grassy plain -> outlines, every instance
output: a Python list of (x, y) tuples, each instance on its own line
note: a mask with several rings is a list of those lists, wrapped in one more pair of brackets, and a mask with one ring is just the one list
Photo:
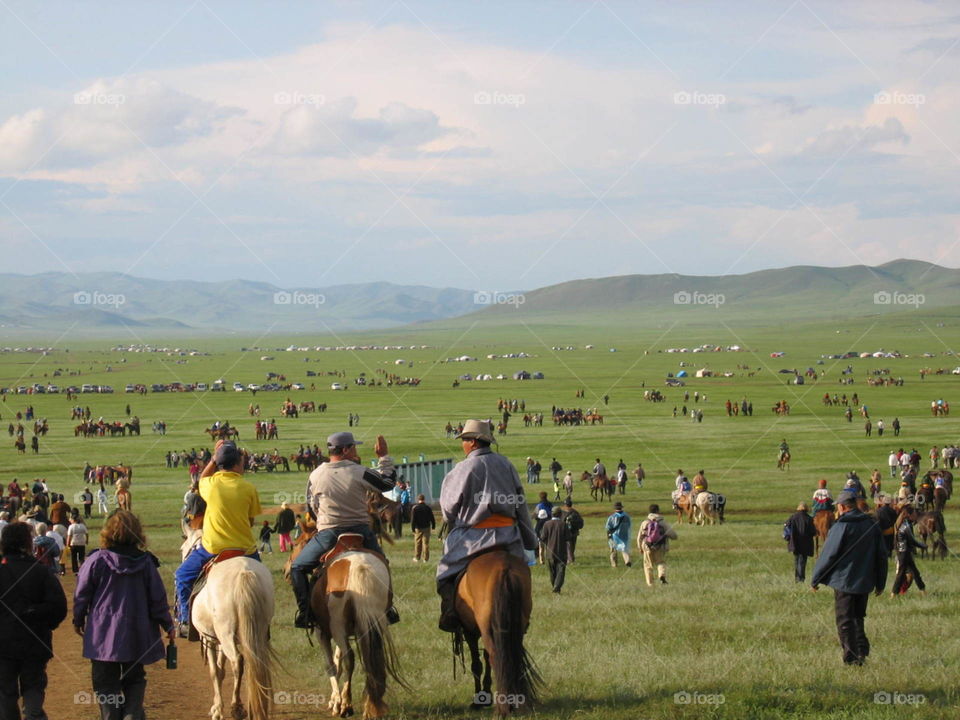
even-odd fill
[[(957, 560), (919, 562), (930, 594), (871, 599), (867, 623), (874, 649), (868, 665), (855, 671), (841, 665), (829, 588), (815, 594), (795, 583), (779, 527), (800, 500), (808, 500), (820, 476), (836, 491), (851, 468), (865, 480), (875, 466), (885, 472), (886, 455), (897, 446), (920, 451), (959, 440), (955, 418), (931, 418), (928, 403), (939, 396), (959, 404), (960, 376), (949, 374), (960, 362), (951, 352), (960, 339), (955, 319), (928, 316), (831, 324), (755, 324), (734, 329), (707, 314), (699, 326), (617, 328), (555, 323), (431, 327), (345, 337), (247, 337), (152, 340), (153, 344), (209, 352), (208, 357), (116, 352), (110, 346), (139, 342), (130, 335), (115, 342), (74, 338), (0, 341), (4, 345), (55, 345), (50, 355), (0, 354), (0, 385), (110, 383), (116, 395), (81, 395), (79, 402), (107, 420), (124, 419), (127, 402), (144, 423), (140, 438), (74, 438), (64, 395), (8, 395), (0, 409), (4, 425), (29, 403), (51, 423), (39, 455), (17, 456), (10, 441), (0, 448), (4, 479), (44, 477), (68, 498), (79, 490), (83, 462), (134, 465), (133, 506), (144, 520), (170, 590), (179, 546), (178, 514), (187, 474), (164, 468), (164, 452), (205, 445), (203, 428), (219, 417), (239, 426), (248, 449), (278, 447), (286, 454), (346, 427), (347, 413), (359, 413), (361, 440), (384, 433), (394, 456), (458, 457), (459, 444), (443, 436), (445, 422), (495, 415), (497, 398), (524, 398), (528, 410), (549, 413), (551, 406), (601, 407), (603, 426), (524, 428), (517, 416), (498, 446), (520, 469), (528, 455), (547, 465), (553, 456), (578, 474), (600, 456), (610, 469), (621, 457), (631, 468), (641, 461), (649, 474), (642, 490), (631, 483), (623, 499), (637, 526), (652, 501), (667, 507), (676, 469), (706, 471), (712, 487), (729, 497), (726, 525), (681, 528), (668, 558), (670, 585), (646, 588), (640, 567), (611, 569), (601, 525), (610, 507), (592, 502), (582, 485), (573, 495), (588, 521), (562, 596), (550, 594), (545, 568), (534, 568), (535, 611), (527, 643), (547, 682), (539, 714), (551, 718), (643, 719), (648, 718), (955, 718), (960, 704)], [(462, 717), (473, 692), (470, 678), (452, 677), (448, 638), (437, 630), (433, 575), (439, 547), (427, 566), (411, 563), (411, 539), (407, 533), (389, 552), (403, 622), (395, 628), (404, 672), (414, 691), (393, 691), (391, 703), (397, 718)], [(272, 634), (285, 668), (277, 682), (277, 691), (323, 695), (328, 689), (317, 650), (292, 628), (293, 600), (279, 572), (284, 558), (276, 553), (265, 560), (276, 575), (278, 606)], [(309, 388), (288, 393), (151, 393), (143, 397), (123, 394), (126, 383), (240, 381), (262, 383), (270, 370)], [(704, 367), (735, 377), (688, 378), (686, 389), (706, 394), (703, 423), (671, 415), (683, 391), (664, 387), (665, 373)], [(889, 428), (884, 438), (865, 438), (861, 419), (847, 424), (839, 409), (822, 406), (823, 393), (856, 393)], [(306, 477), (294, 472), (253, 475), (266, 508), (282, 494), (301, 492)], [(249, 402), (260, 403), (264, 417), (278, 416), (280, 443), (250, 442)], [(419, 387), (357, 387), (351, 378), (379, 370), (424, 378)], [(297, 345), (427, 344), (429, 349), (277, 352), (291, 342)], [(329, 403), (328, 413), (279, 419), (279, 403), (287, 396)], [(461, 373), (511, 374), (519, 369), (544, 372), (545, 380), (450, 383)], [(911, 355), (900, 359), (821, 360), (821, 355), (883, 348)], [(666, 353), (667, 347), (693, 347), (705, 343), (746, 347), (742, 353)], [(803, 386), (788, 385), (780, 368), (823, 370), (823, 378)], [(867, 387), (867, 374), (883, 367), (906, 380), (903, 387)], [(794, 461), (789, 473), (775, 470), (775, 451), (782, 437), (791, 444)], [(754, 417), (726, 417), (722, 403), (746, 397), (754, 406)], [(280, 705), (276, 717), (315, 717), (326, 713), (323, 707)], [(956, 549), (957, 500), (946, 516), (948, 542)], [(347, 391), (329, 391), (332, 369), (347, 373)], [(667, 403), (644, 402), (643, 387), (665, 390)], [(774, 416), (769, 407), (782, 398), (794, 408), (788, 417)], [(486, 360), (486, 354), (529, 353), (531, 358)], [(169, 423), (165, 438), (149, 432), (153, 420)], [(854, 385), (840, 386), (841, 369), (852, 365)], [(476, 363), (437, 362), (464, 354), (479, 358)], [(889, 429), (895, 415), (904, 427), (899, 439)], [(949, 372), (919, 379), (924, 366)], [(206, 706), (182, 718), (206, 717)]]

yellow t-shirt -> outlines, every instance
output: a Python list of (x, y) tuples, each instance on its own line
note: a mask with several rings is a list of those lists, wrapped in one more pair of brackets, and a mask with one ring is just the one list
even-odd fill
[(219, 471), (210, 476), (200, 479), (199, 492), (207, 504), (203, 522), (202, 544), (204, 549), (213, 554), (235, 548), (244, 549), (247, 554), (254, 553), (256, 546), (251, 529), (251, 520), (262, 512), (257, 491), (253, 484), (243, 479), (241, 475), (233, 472)]

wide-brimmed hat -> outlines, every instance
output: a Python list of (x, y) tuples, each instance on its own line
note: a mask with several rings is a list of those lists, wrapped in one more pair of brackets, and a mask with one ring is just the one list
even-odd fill
[(623, 506), (622, 502), (618, 502), (620, 501), (614, 503), (614, 510), (620, 511), (623, 510)]
[(473, 419), (468, 419), (464, 424), (463, 430), (456, 436), (459, 439), (477, 439), (485, 441), (489, 443), (493, 443), (493, 432), (490, 423), (486, 421)]

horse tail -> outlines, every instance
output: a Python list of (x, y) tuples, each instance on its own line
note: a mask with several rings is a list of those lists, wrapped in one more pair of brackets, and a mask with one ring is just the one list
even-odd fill
[(387, 706), (384, 700), (388, 675), (402, 686), (407, 687), (399, 673), (399, 663), (385, 615), (389, 602), (389, 572), (384, 564), (386, 580), (377, 573), (367, 557), (355, 557), (350, 562), (346, 588), (352, 603), (355, 622), (354, 631), (361, 661), (366, 675), (364, 716), (369, 717), (379, 717), (387, 713)]
[(497, 660), (495, 664), (496, 684), (498, 695), (513, 696), (518, 704), (529, 707), (536, 703), (538, 690), (542, 683), (542, 679), (533, 661), (523, 645), (523, 638), (526, 628), (523, 613), (523, 588), (520, 580), (508, 567), (501, 572), (493, 600), (490, 631)]
[(271, 617), (268, 595), (262, 588), (256, 573), (246, 568), (237, 575), (233, 593), (237, 616), (237, 645), (243, 660), (245, 704), (250, 720), (267, 720), (270, 714), (272, 702), (272, 670), (275, 656), (269, 641), (269, 628)]

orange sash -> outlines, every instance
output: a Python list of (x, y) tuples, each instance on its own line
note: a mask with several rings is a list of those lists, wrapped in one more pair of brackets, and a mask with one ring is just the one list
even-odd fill
[(473, 527), (482, 529), (504, 527), (515, 525), (515, 519), (501, 514), (492, 514), (487, 518), (474, 525)]

